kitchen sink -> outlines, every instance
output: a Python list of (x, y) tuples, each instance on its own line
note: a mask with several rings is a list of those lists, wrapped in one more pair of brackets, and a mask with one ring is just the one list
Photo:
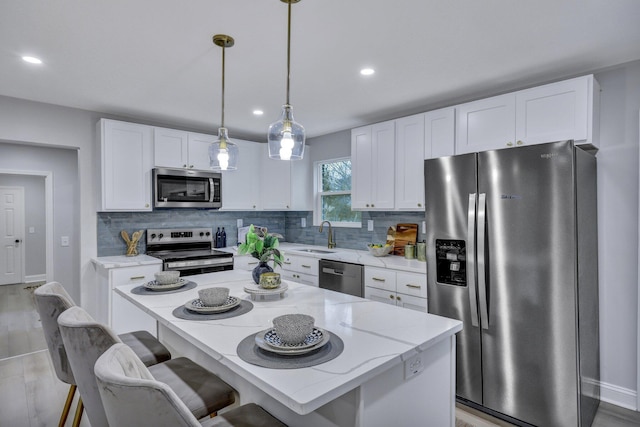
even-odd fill
[(306, 248), (304, 249), (296, 249), (296, 251), (303, 252), (312, 253), (323, 254), (327, 254), (334, 253), (334, 251), (326, 250), (311, 248)]

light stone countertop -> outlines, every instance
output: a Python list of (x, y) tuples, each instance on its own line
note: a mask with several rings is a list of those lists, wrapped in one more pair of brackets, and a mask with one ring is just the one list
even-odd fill
[[(230, 288), (230, 295), (249, 301), (250, 297), (242, 288), (252, 281), (250, 271), (232, 270), (221, 272), (190, 276), (190, 280), (197, 283), (197, 288), (182, 292), (163, 295), (134, 295), (130, 292), (137, 284), (117, 287), (115, 291), (158, 320), (161, 326), (168, 328), (249, 382), (299, 414), (307, 414), (389, 369), (449, 338), (463, 328), (460, 321), (380, 303), (349, 295), (287, 281), (289, 288), (284, 298), (274, 301), (252, 301), (254, 309), (241, 316), (220, 320), (200, 321), (184, 320), (174, 317), (172, 311), (189, 300), (197, 298), (199, 289), (221, 285)], [(314, 367), (295, 369), (269, 369), (249, 364), (238, 357), (236, 348), (244, 338), (270, 328), (273, 317), (294, 312), (308, 314), (314, 317), (316, 325), (339, 336), (344, 342), (344, 352), (335, 359)]]
[(123, 255), (115, 256), (95, 257), (90, 260), (96, 265), (105, 269), (128, 267), (142, 265), (147, 265), (162, 264), (161, 260), (157, 258), (142, 254), (131, 257)]

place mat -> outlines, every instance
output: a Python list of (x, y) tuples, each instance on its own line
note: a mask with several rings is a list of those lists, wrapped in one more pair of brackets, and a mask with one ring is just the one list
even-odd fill
[(131, 293), (138, 295), (155, 295), (175, 293), (186, 291), (197, 287), (196, 283), (192, 281), (188, 281), (185, 285), (179, 288), (175, 289), (162, 291), (163, 290), (151, 290), (142, 285), (132, 289)]
[(239, 305), (227, 311), (219, 313), (198, 313), (190, 311), (183, 305), (180, 306), (173, 310), (172, 314), (178, 318), (188, 320), (220, 320), (240, 316), (252, 310), (254, 306), (250, 301), (242, 300)]
[(241, 341), (237, 347), (237, 355), (244, 361), (251, 364), (267, 368), (280, 369), (293, 369), (309, 367), (321, 364), (329, 361), (339, 356), (344, 351), (344, 342), (334, 332), (328, 332), (332, 335), (329, 342), (318, 350), (301, 355), (282, 355), (266, 351), (257, 346), (255, 342), (255, 333), (250, 335)]

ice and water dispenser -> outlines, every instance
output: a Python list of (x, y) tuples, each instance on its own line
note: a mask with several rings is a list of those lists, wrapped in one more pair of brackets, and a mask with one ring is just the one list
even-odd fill
[(467, 286), (466, 273), (466, 249), (464, 240), (458, 240), (436, 239), (436, 266), (437, 282), (439, 283), (460, 286)]

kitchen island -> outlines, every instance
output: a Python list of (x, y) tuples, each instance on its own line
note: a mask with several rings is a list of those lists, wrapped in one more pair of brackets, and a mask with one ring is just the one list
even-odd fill
[[(288, 281), (288, 289), (282, 298), (270, 297), (253, 301), (243, 288), (252, 282), (251, 272), (234, 270), (187, 277), (198, 287), (183, 292), (147, 295), (132, 294), (135, 284), (118, 287), (115, 291), (158, 320), (158, 337), (174, 354), (189, 357), (217, 374), (238, 391), (240, 403), (255, 402), (290, 426), (380, 426), (399, 425), (454, 426), (455, 419), (455, 333), (462, 329), (462, 322), (404, 309)], [(270, 369), (247, 363), (238, 356), (237, 347), (242, 340), (272, 326), (272, 318), (288, 313), (305, 313), (315, 317), (315, 325), (340, 337), (344, 344), (344, 351), (333, 360), (312, 367), (293, 369)], [(244, 315), (220, 320), (183, 320), (172, 315), (174, 309), (197, 297), (197, 290), (213, 286), (230, 287), (230, 295), (252, 302), (254, 308)]]

